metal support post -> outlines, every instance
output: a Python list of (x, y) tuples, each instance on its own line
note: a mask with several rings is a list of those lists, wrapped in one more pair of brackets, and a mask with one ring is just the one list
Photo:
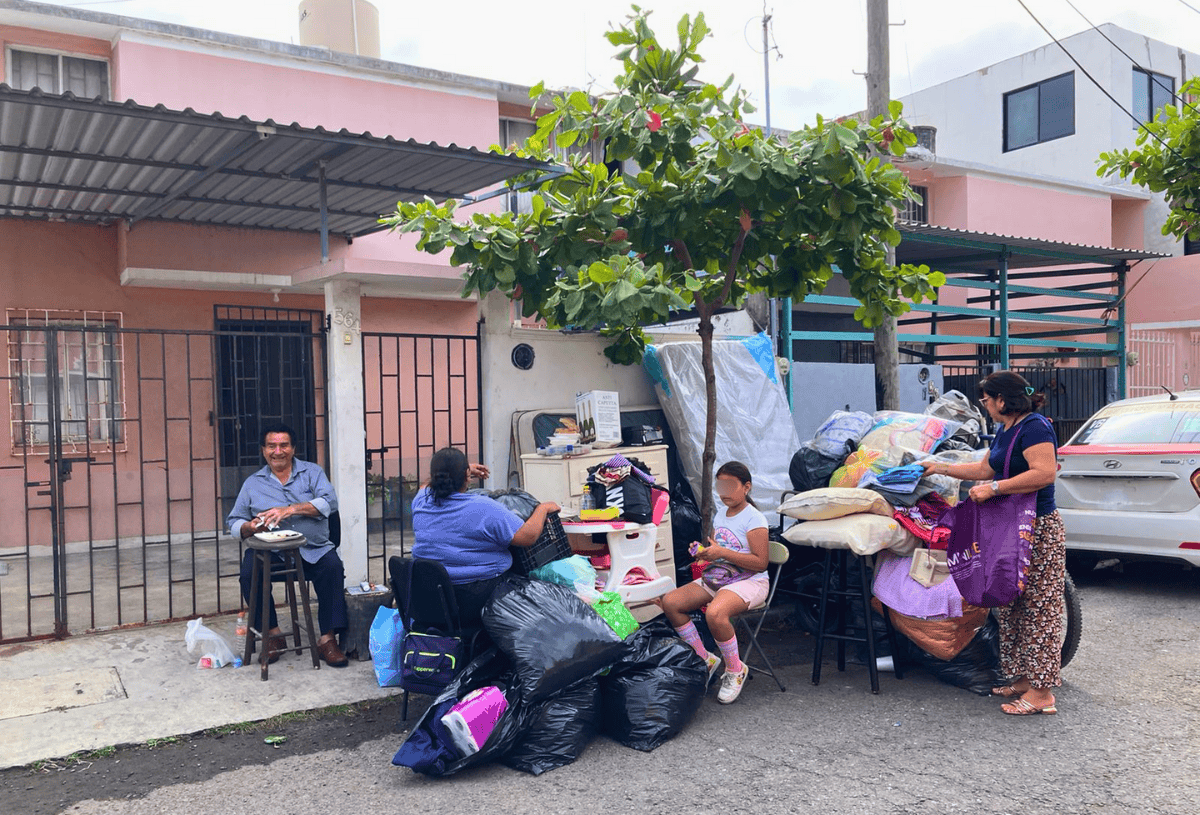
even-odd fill
[(329, 263), (329, 226), (326, 177), (326, 161), (319, 161), (318, 166), (320, 225), (320, 240), (321, 264)]
[(999, 306), (1000, 364), (1002, 369), (1008, 369), (1010, 365), (1009, 352), (1009, 320), (1008, 315), (1009, 309), (1008, 286), (1008, 255), (1006, 251), (1000, 255), (998, 275), (999, 281)]

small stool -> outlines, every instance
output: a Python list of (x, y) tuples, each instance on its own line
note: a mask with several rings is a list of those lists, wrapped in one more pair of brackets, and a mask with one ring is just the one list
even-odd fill
[[(811, 684), (819, 685), (825, 639), (837, 640), (837, 662), (839, 671), (845, 671), (846, 642), (866, 643), (868, 656), (867, 663), (872, 693), (879, 694), (878, 668), (876, 660), (874, 629), (871, 614), (871, 580), (865, 556), (856, 554), (844, 548), (826, 550), (823, 582), (820, 599), (818, 624)], [(883, 614), (892, 655), (894, 672), (897, 679), (902, 679), (897, 639), (889, 615)], [(853, 590), (847, 588), (851, 557), (857, 562), (861, 580), (860, 588)], [(850, 604), (856, 601), (861, 604), (864, 622), (862, 626), (849, 624)], [(826, 632), (827, 611), (831, 599), (836, 603), (836, 624), (832, 632)], [(861, 629), (861, 634), (850, 631)]]
[[(247, 547), (253, 551), (246, 643), (242, 663), (249, 665), (258, 640), (264, 641), (259, 657), (261, 680), (267, 681), (269, 661), (272, 653), (268, 645), (269, 636), (252, 626), (258, 609), (262, 609), (262, 625), (269, 619), (268, 605), (273, 603), (271, 588), (273, 578), (281, 578), (286, 586), (286, 594), (291, 617), (291, 631), (284, 634), (285, 642), (289, 632), (294, 636), (296, 654), (303, 654), (296, 595), (297, 583), (304, 610), (305, 628), (314, 669), (320, 669), (320, 664), (316, 647), (317, 640), (312, 619), (308, 586), (299, 549), (307, 540), (302, 536), (282, 541), (266, 542), (251, 534), (246, 540)], [(284, 560), (283, 567), (272, 570), (272, 556), (278, 552)]]

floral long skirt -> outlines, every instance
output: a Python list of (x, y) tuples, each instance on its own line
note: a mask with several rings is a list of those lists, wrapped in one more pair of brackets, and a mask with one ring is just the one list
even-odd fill
[(1063, 597), (1065, 572), (1065, 534), (1060, 514), (1055, 511), (1047, 515), (1037, 517), (1033, 529), (1030, 567), (1024, 593), (1007, 606), (994, 609), (999, 626), (1001, 673), (1009, 679), (1026, 677), (1034, 688), (1042, 689), (1060, 686)]

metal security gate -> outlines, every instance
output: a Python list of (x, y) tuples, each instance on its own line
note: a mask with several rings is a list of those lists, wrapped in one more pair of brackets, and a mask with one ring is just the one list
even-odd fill
[(1130, 353), (1134, 355), (1130, 369), (1128, 389), (1130, 397), (1150, 396), (1165, 393), (1164, 388), (1179, 389), (1182, 382), (1176, 360), (1177, 337), (1174, 331), (1135, 329), (1130, 331)]
[(10, 313), (3, 331), (8, 358), (10, 446), (0, 462), (0, 642), (46, 637), (237, 610), (242, 605), (237, 580), (241, 545), (224, 531), (224, 520), (244, 476), (262, 463), (248, 460), (260, 422), (275, 418), (298, 426), (298, 456), (326, 464), (324, 336), (319, 312), (268, 313), (262, 309), (228, 319), (257, 320), (256, 326), (225, 324), (222, 331), (176, 331), (121, 328), (119, 315), (70, 312)]
[[(1093, 414), (1116, 396), (1113, 390), (1115, 374), (1108, 368), (1054, 367), (1015, 367), (1011, 369), (1024, 377), (1032, 387), (1043, 394), (1046, 400), (1041, 412), (1053, 422), (1059, 446), (1064, 444), (1083, 424)], [(945, 390), (956, 389), (974, 401), (978, 392), (978, 383), (993, 370), (1000, 370), (998, 365), (980, 367), (960, 366), (943, 366)]]
[(463, 450), (470, 461), (479, 461), (483, 435), (480, 379), (479, 336), (381, 333), (363, 332), (364, 412), (367, 446), (368, 570), (371, 580), (386, 580), (388, 557), (408, 553), (412, 542), (411, 503), (417, 489), (427, 478), (428, 463), (435, 450), (450, 446)]

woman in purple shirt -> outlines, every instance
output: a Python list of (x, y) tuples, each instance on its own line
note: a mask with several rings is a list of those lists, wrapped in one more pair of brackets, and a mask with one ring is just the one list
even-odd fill
[(488, 478), (489, 469), (480, 464), (468, 464), (465, 454), (454, 448), (442, 448), (431, 459), (429, 483), (419, 490), (412, 503), (414, 539), (412, 556), (442, 562), (454, 586), (461, 621), (466, 626), (478, 625), (481, 608), (512, 564), (509, 546), (527, 547), (538, 541), (548, 513), (559, 511), (559, 506), (551, 501), (539, 504), (528, 520), (523, 521), (500, 503), (486, 496), (467, 492), (470, 477)]

